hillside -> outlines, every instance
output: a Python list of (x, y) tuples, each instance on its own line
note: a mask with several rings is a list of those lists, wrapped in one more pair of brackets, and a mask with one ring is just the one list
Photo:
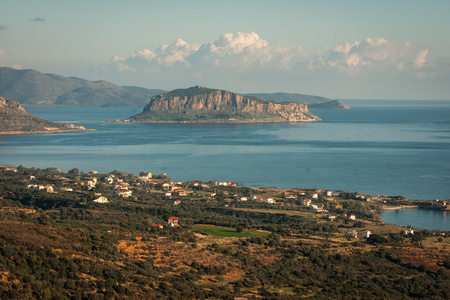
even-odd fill
[[(319, 213), (304, 205), (308, 194), (316, 189), (252, 189), (227, 182), (227, 186), (212, 182), (174, 182), (165, 176), (141, 177), (117, 171), (105, 174), (79, 172), (77, 168), (64, 172), (54, 168), (0, 167), (0, 299), (378, 299), (450, 299), (450, 263), (450, 232), (415, 230), (413, 235), (402, 235), (402, 228), (381, 222), (375, 211), (385, 205), (394, 207), (408, 202), (385, 197), (386, 203), (358, 200), (355, 193), (339, 193), (330, 198), (322, 192), (311, 204), (324, 209)], [(119, 196), (124, 191), (132, 194), (127, 197)], [(169, 226), (171, 220), (177, 220), (176, 226)], [(166, 196), (169, 189), (173, 196)]]
[(203, 122), (207, 123), (230, 122), (291, 122), (314, 121), (320, 120), (319, 118), (308, 111), (307, 105), (303, 103), (285, 102), (275, 102), (266, 100), (259, 97), (251, 96), (244, 96), (228, 91), (197, 86), (186, 89), (179, 89), (163, 94), (152, 97), (150, 101), (144, 108), (143, 112), (128, 119), (125, 121), (132, 122)]
[(301, 94), (295, 93), (283, 93), (250, 93), (246, 95), (251, 95), (263, 98), (271, 101), (284, 102), (293, 102), (308, 103), (309, 108), (320, 109), (347, 109), (351, 108), (339, 100), (332, 100), (324, 97), (308, 95)]
[(18, 104), (20, 103), (0, 97), (0, 135), (5, 134), (17, 134), (40, 133), (47, 133), (67, 131), (73, 131), (86, 130), (84, 127), (71, 125), (66, 125), (47, 121), (34, 116), (26, 112), (23, 107)]
[(92, 106), (97, 107), (101, 106), (110, 107), (143, 107), (153, 95), (161, 93), (166, 91), (157, 89), (155, 90), (136, 87), (121, 87), (105, 81), (93, 81), (72, 77), (66, 77), (53, 74), (46, 74), (33, 70), (20, 70), (4, 67), (0, 67), (0, 95), (12, 99), (20, 99), (21, 105), (34, 106)]

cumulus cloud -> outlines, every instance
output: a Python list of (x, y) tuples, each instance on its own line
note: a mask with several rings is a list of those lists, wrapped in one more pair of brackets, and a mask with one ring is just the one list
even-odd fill
[(274, 44), (264, 39), (254, 32), (247, 33), (239, 32), (222, 34), (215, 40), (201, 43), (189, 42), (179, 39), (168, 45), (162, 45), (154, 49), (141, 49), (127, 56), (113, 57), (104, 74), (109, 78), (132, 84), (149, 85), (167, 89), (198, 84), (214, 87), (233, 89), (237, 87), (247, 90), (264, 90), (270, 84), (280, 90), (300, 89), (306, 93), (315, 86), (309, 93), (319, 94), (325, 84), (334, 84), (333, 88), (345, 91), (354, 87), (355, 80), (363, 81), (367, 84), (366, 89), (375, 83), (388, 81), (392, 86), (395, 78), (399, 83), (437, 76), (443, 66), (437, 62), (429, 62), (429, 50), (410, 42), (400, 43), (380, 37), (342, 43), (331, 47), (328, 51), (323, 52), (292, 46), (286, 43)]
[(30, 22), (45, 22), (46, 20), (42, 18), (38, 17), (34, 17), (36, 18), (30, 20)]
[(426, 63), (426, 58), (429, 50), (420, 50), (417, 45), (414, 45), (409, 42), (402, 44), (396, 44), (383, 38), (368, 38), (362, 41), (356, 41), (353, 43), (348, 43), (336, 45), (334, 49), (329, 51), (323, 55), (320, 59), (321, 66), (325, 66), (330, 67), (342, 72), (358, 74), (367, 74), (373, 71), (386, 71), (395, 69), (402, 71), (418, 68), (422, 68)]
[(1, 48), (0, 49), (0, 58), (4, 56), (6, 52)]
[(389, 41), (383, 38), (369, 38), (359, 41), (337, 45), (325, 53), (287, 45), (274, 45), (261, 38), (255, 32), (247, 33), (239, 32), (235, 34), (231, 33), (222, 34), (216, 41), (201, 43), (188, 43), (179, 38), (170, 45), (163, 45), (153, 51), (146, 49), (138, 51), (126, 57), (114, 57), (112, 61), (119, 71), (160, 71), (176, 68), (193, 71), (198, 74), (206, 71), (211, 72), (215, 70), (228, 70), (232, 69), (237, 72), (243, 72), (255, 70), (308, 72), (321, 70), (343, 72), (350, 74), (366, 74), (372, 71), (386, 71), (392, 69), (399, 71), (407, 71), (413, 69), (420, 69), (427, 65), (427, 59), (428, 51), (410, 43), (398, 44)]

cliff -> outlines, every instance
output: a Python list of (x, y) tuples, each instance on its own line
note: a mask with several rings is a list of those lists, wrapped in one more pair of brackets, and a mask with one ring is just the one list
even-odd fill
[(47, 121), (34, 116), (26, 112), (25, 110), (18, 102), (0, 97), (0, 135), (5, 134), (17, 134), (40, 133), (49, 133), (67, 131), (73, 131), (86, 130), (83, 126), (66, 125)]
[(316, 121), (320, 120), (319, 118), (308, 111), (307, 104), (303, 103), (285, 102), (275, 102), (266, 100), (259, 97), (251, 96), (245, 96), (223, 90), (215, 89), (211, 89), (199, 86), (195, 86), (187, 89), (178, 89), (171, 92), (152, 97), (150, 101), (144, 108), (143, 112), (126, 120), (130, 122), (293, 122)]

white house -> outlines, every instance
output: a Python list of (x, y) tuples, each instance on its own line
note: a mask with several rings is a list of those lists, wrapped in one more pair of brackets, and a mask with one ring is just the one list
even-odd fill
[(109, 201), (106, 197), (102, 196), (101, 196), (98, 198), (93, 200), (93, 202), (98, 203), (108, 203)]

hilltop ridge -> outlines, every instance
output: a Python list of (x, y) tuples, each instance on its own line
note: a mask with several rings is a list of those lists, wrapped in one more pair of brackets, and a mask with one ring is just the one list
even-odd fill
[(277, 102), (271, 101), (255, 96), (246, 96), (237, 94), (229, 91), (198, 86), (194, 86), (186, 89), (177, 89), (167, 93), (153, 96), (150, 101), (144, 108), (142, 113), (129, 118), (124, 121), (145, 123), (150, 122), (190, 122), (194, 123), (203, 122), (207, 123), (246, 122), (294, 122), (317, 121), (321, 119), (309, 112), (306, 103), (282, 102)]

